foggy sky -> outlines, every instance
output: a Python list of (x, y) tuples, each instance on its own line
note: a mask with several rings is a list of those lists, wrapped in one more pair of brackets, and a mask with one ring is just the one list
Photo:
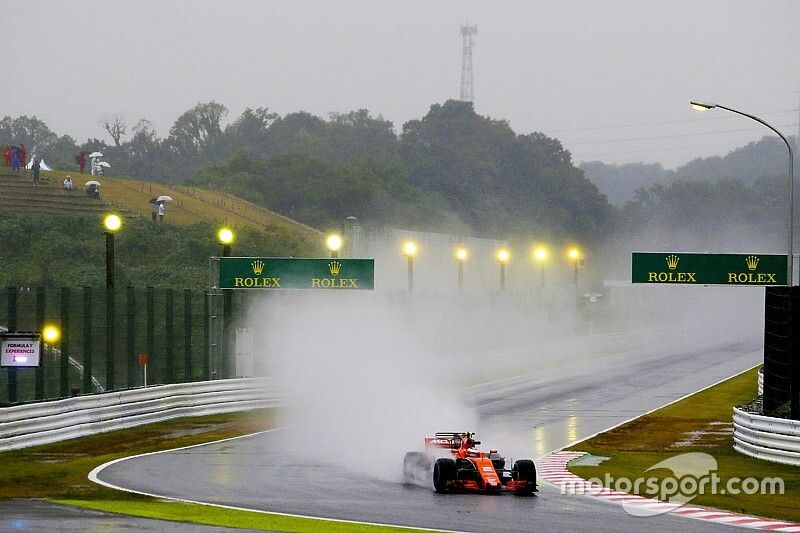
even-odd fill
[(13, 0), (3, 2), (3, 30), (0, 34), (5, 65), (0, 81), (0, 116), (37, 115), (59, 134), (69, 133), (81, 143), (89, 137), (106, 138), (97, 121), (117, 113), (132, 124), (141, 118), (150, 119), (163, 137), (179, 114), (201, 101), (216, 100), (230, 108), (229, 122), (246, 107), (268, 107), (279, 114), (303, 110), (325, 117), (330, 112), (365, 108), (394, 122), (398, 133), (405, 121), (423, 116), (431, 104), (458, 97), (461, 55), (460, 23), (478, 25), (474, 64), (476, 111), (507, 120), (518, 133), (541, 131), (562, 140), (577, 162), (598, 159), (608, 162), (657, 161), (670, 168), (699, 156), (720, 154), (770, 133), (756, 123), (718, 111), (701, 114), (688, 108), (689, 99), (704, 99), (758, 114), (786, 134), (796, 135), (800, 94), (800, 2), (794, 1), (543, 1), (518, 2), (472, 1), (203, 1), (126, 2), (102, 0), (41, 1)]

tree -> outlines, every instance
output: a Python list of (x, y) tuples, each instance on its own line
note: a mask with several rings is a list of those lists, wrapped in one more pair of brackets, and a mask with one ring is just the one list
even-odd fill
[(180, 152), (196, 154), (207, 148), (222, 136), (221, 120), (228, 114), (228, 109), (223, 105), (212, 101), (207, 103), (200, 103), (191, 109), (183, 113), (176, 121), (170, 130), (170, 142)]
[(25, 144), (28, 149), (29, 155), (46, 153), (56, 142), (59, 137), (42, 121), (35, 116), (30, 117), (26, 116), (22, 116), (15, 118), (6, 115), (0, 123), (0, 141), (3, 144)]
[(114, 117), (105, 119), (100, 121), (100, 125), (107, 131), (112, 138), (117, 148), (120, 148), (121, 143), (120, 142), (121, 138), (126, 134), (127, 126), (124, 120), (120, 116), (116, 115)]

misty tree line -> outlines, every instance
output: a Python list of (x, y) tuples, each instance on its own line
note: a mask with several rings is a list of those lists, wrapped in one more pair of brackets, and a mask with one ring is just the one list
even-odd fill
[[(476, 114), (470, 102), (450, 101), (432, 106), (424, 117), (406, 122), (398, 136), (392, 123), (363, 109), (346, 113), (333, 113), (326, 119), (302, 111), (280, 116), (266, 108), (249, 109), (223, 127), (228, 109), (217, 102), (200, 103), (179, 116), (163, 139), (146, 119), (130, 125), (117, 117), (100, 123), (112, 142), (91, 138), (81, 145), (67, 135), (58, 136), (36, 117), (5, 117), (0, 123), (0, 143), (23, 143), (61, 170), (76, 170), (73, 157), (79, 150), (103, 151), (115, 175), (219, 189), (245, 197), (271, 209), (320, 228), (333, 227), (350, 214), (372, 226), (390, 225), (454, 233), (525, 239), (577, 239), (581, 242), (598, 242), (620, 230), (634, 231), (652, 220), (663, 219), (667, 224), (702, 225), (731, 213), (751, 213), (758, 218), (781, 201), (766, 191), (775, 190), (768, 176), (757, 175), (745, 180), (725, 175), (725, 168), (743, 168), (742, 160), (750, 161), (755, 158), (738, 152), (722, 158), (694, 161), (675, 182), (642, 188), (625, 207), (615, 208), (575, 164), (560, 142), (541, 133), (516, 134), (505, 121)], [(625, 169), (629, 180), (643, 179), (657, 167), (638, 174), (637, 169)]]

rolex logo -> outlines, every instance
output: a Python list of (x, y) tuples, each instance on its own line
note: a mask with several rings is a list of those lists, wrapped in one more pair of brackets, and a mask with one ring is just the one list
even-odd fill
[(340, 262), (336, 261), (332, 261), (328, 264), (329, 270), (332, 276), (338, 276), (341, 270), (341, 266)]
[(677, 256), (673, 254), (674, 255), (668, 255), (665, 259), (667, 266), (669, 270), (674, 270), (677, 268), (680, 258)]
[(751, 271), (755, 271), (758, 265), (759, 261), (759, 257), (757, 256), (751, 256), (753, 255), (746, 257), (745, 261), (748, 269)]
[(264, 267), (265, 266), (263, 261), (259, 260), (254, 260), (251, 264), (253, 272), (256, 276), (260, 276), (262, 274)]

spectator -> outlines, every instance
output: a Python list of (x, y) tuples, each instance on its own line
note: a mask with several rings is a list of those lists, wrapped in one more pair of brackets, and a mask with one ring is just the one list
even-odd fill
[(159, 223), (163, 223), (164, 222), (165, 210), (165, 203), (163, 202), (159, 202), (158, 205), (158, 213)]
[(157, 202), (155, 198), (151, 198), (150, 202), (151, 212), (151, 217), (154, 222), (157, 221), (158, 210), (158, 206)]
[(96, 184), (92, 183), (87, 188), (86, 192), (88, 196), (92, 198), (99, 199), (100, 197), (99, 191), (99, 187)]
[(20, 148), (16, 146), (12, 147), (11, 165), (13, 173), (19, 173), (20, 167)]
[(80, 173), (85, 173), (86, 162), (87, 162), (86, 158), (87, 152), (83, 151), (80, 152), (80, 153), (75, 156), (75, 162), (78, 164)]
[(72, 191), (73, 189), (73, 183), (70, 175), (67, 175), (64, 180), (63, 183), (64, 189), (68, 191)]
[(12, 148), (11, 146), (5, 146), (3, 150), (3, 156), (5, 164), (5, 166), (9, 167), (11, 166)]
[(27, 149), (26, 149), (24, 144), (20, 144), (20, 164), (21, 168), (26, 166), (27, 156)]
[(40, 171), (40, 159), (34, 156), (33, 161), (31, 168), (31, 173), (34, 185), (37, 186), (39, 185)]

